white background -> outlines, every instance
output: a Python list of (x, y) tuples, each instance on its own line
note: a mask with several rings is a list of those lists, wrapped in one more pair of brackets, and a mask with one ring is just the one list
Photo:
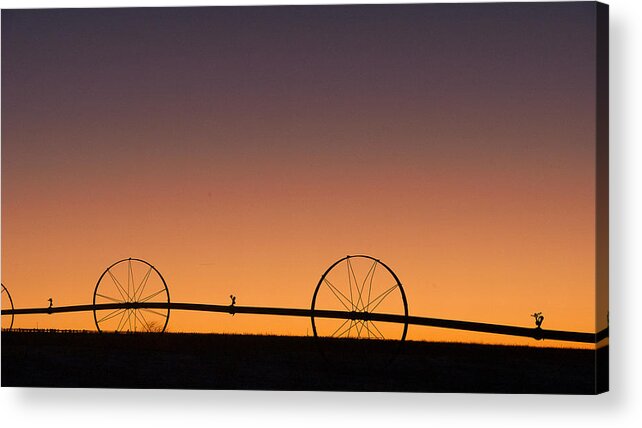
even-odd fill
[[(642, 124), (642, 3), (638, 0), (611, 0), (610, 5), (611, 66), (610, 85), (610, 164), (611, 300), (610, 315), (611, 337), (611, 392), (598, 396), (569, 396), (441, 394), (208, 391), (42, 389), (6, 388), (0, 389), (0, 424), (5, 427), (46, 425), (56, 427), (78, 426), (95, 427), (130, 426), (181, 427), (220, 425), (259, 426), (379, 426), (494, 427), (619, 426), (638, 426), (642, 421), (642, 355), (641, 351), (642, 313), (642, 279), (639, 267), (642, 263), (642, 231), (639, 220), (642, 216)], [(0, 0), (1, 8), (202, 5), (227, 4), (275, 4), (275, 1), (244, 1), (78, 0), (20, 1)], [(322, 2), (280, 1), (276, 4), (301, 4)], [(353, 1), (349, 3), (379, 3), (375, 1)], [(325, 3), (343, 3), (335, 1), (321, 1)]]

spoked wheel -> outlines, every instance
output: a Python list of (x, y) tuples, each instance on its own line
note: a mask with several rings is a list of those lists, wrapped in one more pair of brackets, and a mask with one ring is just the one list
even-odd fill
[[(14, 308), (13, 302), (11, 296), (9, 292), (3, 284), (1, 284), (1, 296), (2, 310), (13, 310)], [(7, 320), (7, 327), (5, 327), (5, 317), (2, 318), (2, 322), (3, 328), (8, 328), (6, 329), (11, 330), (13, 325), (14, 319), (14, 313), (6, 316)]]
[(118, 261), (107, 268), (99, 278), (93, 295), (94, 315), (95, 324), (99, 332), (161, 332), (165, 331), (169, 318), (170, 311), (169, 307), (170, 299), (168, 288), (164, 279), (158, 270), (146, 261), (140, 259), (131, 258)]
[[(355, 339), (343, 342), (353, 347), (349, 352), (357, 350), (362, 353), (367, 353), (369, 358), (375, 354), (386, 355), (392, 360), (406, 336), (408, 327), (407, 321), (408, 307), (406, 296), (400, 280), (392, 270), (381, 261), (367, 255), (346, 256), (336, 262), (322, 275), (313, 295), (311, 320), (313, 332), (317, 338), (326, 338), (323, 353), (327, 355), (329, 348), (335, 348), (338, 342), (330, 339)], [(329, 317), (327, 311), (339, 311), (350, 314), (344, 317)], [(375, 320), (371, 318), (384, 314), (396, 316), (391, 320)]]

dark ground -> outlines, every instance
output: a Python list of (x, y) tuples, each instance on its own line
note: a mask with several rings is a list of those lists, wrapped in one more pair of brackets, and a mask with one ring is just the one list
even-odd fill
[[(332, 340), (320, 343), (313, 338), (302, 337), (168, 333), (160, 334), (129, 334), (1, 332), (1, 386), (129, 388), (233, 389), (444, 392), (526, 393), (593, 394), (596, 390), (595, 351), (586, 350), (419, 342), (405, 342), (392, 364), (386, 364), (388, 357), (396, 352), (396, 343), (368, 341), (369, 349), (362, 349), (364, 341)], [(608, 346), (598, 350), (599, 358), (608, 359)]]

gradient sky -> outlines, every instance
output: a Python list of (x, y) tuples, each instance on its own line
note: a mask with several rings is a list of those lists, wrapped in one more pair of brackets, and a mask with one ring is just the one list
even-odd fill
[[(530, 313), (544, 312), (544, 328), (595, 332), (595, 4), (587, 3), (105, 9), (2, 11), (2, 281), (10, 290), (16, 307), (45, 307), (50, 296), (58, 306), (91, 303), (94, 286), (105, 267), (126, 256), (146, 259), (162, 273), (169, 285), (172, 301), (227, 304), (233, 292), (239, 305), (309, 307), (316, 282), (329, 265), (346, 254), (365, 253), (379, 258), (394, 270), (404, 285), (412, 315), (526, 326), (534, 325)], [(180, 312), (172, 312), (168, 330), (294, 334), (312, 334), (308, 319)], [(532, 340), (410, 326), (408, 338), (537, 344)], [(15, 327), (94, 328), (91, 313), (17, 317)], [(596, 323), (606, 326), (606, 313)]]

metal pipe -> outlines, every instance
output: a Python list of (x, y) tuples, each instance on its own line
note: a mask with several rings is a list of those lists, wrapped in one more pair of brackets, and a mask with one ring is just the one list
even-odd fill
[(258, 307), (184, 303), (169, 303), (153, 302), (135, 303), (113, 303), (90, 305), (80, 305), (42, 308), (6, 309), (1, 311), (2, 315), (43, 314), (65, 313), (100, 310), (131, 309), (165, 309), (225, 313), (234, 314), (238, 313), (267, 315), (309, 317), (328, 318), (362, 320), (386, 322), (470, 331), (542, 339), (588, 343), (596, 343), (608, 337), (608, 327), (597, 333), (575, 332), (522, 327), (424, 317), (349, 311), (319, 310), (292, 308)]

